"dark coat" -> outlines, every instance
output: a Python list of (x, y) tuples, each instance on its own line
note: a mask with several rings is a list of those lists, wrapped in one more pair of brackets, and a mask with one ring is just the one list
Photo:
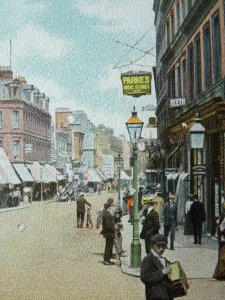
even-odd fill
[(158, 213), (157, 213), (154, 209), (150, 211), (145, 218), (143, 223), (143, 227), (140, 236), (143, 240), (144, 239), (150, 240), (152, 236), (159, 233), (160, 225)]
[(175, 225), (176, 227), (177, 223), (177, 206), (175, 202), (172, 207), (170, 204), (171, 203), (166, 203), (164, 208), (163, 215), (163, 221), (164, 225), (168, 226)]
[(202, 202), (198, 201), (194, 201), (191, 206), (190, 209), (190, 217), (193, 223), (197, 223), (201, 224), (201, 223), (205, 222), (206, 218), (206, 215), (204, 206)]
[(80, 213), (85, 213), (85, 204), (91, 207), (91, 204), (87, 202), (87, 200), (82, 196), (83, 197), (79, 197), (77, 200), (77, 212)]
[(154, 300), (158, 299), (163, 300), (172, 300), (173, 298), (173, 287), (171, 282), (168, 277), (168, 275), (164, 275), (162, 272), (163, 267), (158, 258), (154, 256), (152, 252), (150, 250), (150, 253), (146, 256), (144, 258), (141, 264), (140, 276), (141, 280), (145, 285), (146, 300)]
[(102, 233), (105, 238), (110, 238), (114, 239), (115, 235), (115, 229), (114, 224), (113, 217), (107, 209), (105, 209), (103, 210), (102, 219), (102, 228), (101, 235)]

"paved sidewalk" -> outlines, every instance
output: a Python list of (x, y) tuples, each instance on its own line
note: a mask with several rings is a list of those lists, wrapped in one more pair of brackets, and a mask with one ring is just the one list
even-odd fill
[[(183, 235), (183, 228), (181, 225), (176, 233), (175, 242), (175, 251), (167, 249), (163, 255), (171, 262), (176, 261), (180, 261), (183, 268), (186, 274), (189, 279), (206, 278), (211, 279), (216, 265), (218, 252), (218, 248), (217, 241), (207, 236), (203, 235), (202, 241), (202, 245), (193, 245), (193, 236), (189, 236)], [(131, 275), (139, 277), (140, 275), (140, 268), (134, 269), (130, 267), (130, 261), (131, 245), (133, 233), (133, 229), (132, 225), (128, 221), (128, 216), (123, 216), (123, 224), (124, 230), (122, 231), (123, 241), (123, 247), (126, 251), (127, 256), (121, 259), (121, 266), (122, 272)], [(142, 259), (146, 255), (144, 241), (140, 239), (141, 245), (141, 253)], [(163, 224), (160, 231), (162, 234), (163, 228)], [(141, 231), (141, 224), (140, 229)]]

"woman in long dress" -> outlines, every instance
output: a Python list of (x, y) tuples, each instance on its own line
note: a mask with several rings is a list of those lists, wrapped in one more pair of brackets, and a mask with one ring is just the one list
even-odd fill
[(214, 272), (213, 277), (214, 278), (218, 280), (225, 280), (225, 201), (223, 204), (223, 212), (219, 220), (218, 228), (217, 232), (219, 244), (218, 259), (216, 267)]

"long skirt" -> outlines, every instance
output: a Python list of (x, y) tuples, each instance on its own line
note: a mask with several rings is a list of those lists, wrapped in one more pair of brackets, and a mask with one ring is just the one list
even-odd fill
[(216, 267), (214, 272), (213, 277), (214, 278), (218, 280), (225, 280), (225, 243), (222, 243), (219, 250), (218, 259)]

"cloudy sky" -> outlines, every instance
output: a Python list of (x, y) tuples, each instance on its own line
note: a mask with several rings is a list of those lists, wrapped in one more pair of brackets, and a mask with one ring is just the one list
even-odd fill
[[(12, 43), (12, 67), (15, 76), (24, 76), (28, 83), (35, 85), (50, 98), (50, 112), (53, 117), (56, 107), (68, 107), (72, 110), (84, 110), (95, 125), (103, 124), (114, 129), (116, 135), (127, 133), (125, 123), (131, 115), (132, 107), (136, 105), (139, 118), (146, 122), (154, 113), (141, 110), (144, 105), (155, 104), (154, 84), (152, 84), (153, 94), (149, 96), (144, 96), (137, 98), (123, 96), (120, 76), (123, 72), (139, 70), (152, 71), (152, 67), (155, 63), (155, 46), (154, 14), (152, 10), (153, 0), (39, 0), (1, 0), (0, 13), (0, 65), (9, 65), (10, 59), (10, 39)], [(151, 136), (149, 129), (144, 128), (144, 136)], [(123, 44), (134, 46), (139, 49), (133, 49)], [(150, 54), (143, 53), (149, 50)]]

